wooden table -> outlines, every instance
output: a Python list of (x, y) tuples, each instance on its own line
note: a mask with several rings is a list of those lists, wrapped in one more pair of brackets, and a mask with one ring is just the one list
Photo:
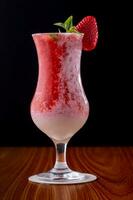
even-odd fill
[(73, 169), (86, 172), (92, 173), (98, 176), (98, 180), (91, 183), (80, 184), (76, 185), (44, 185), (32, 183), (28, 182), (28, 177), (33, 174), (48, 170), (52, 167), (54, 163), (55, 155), (54, 148), (50, 147), (39, 148), (15, 147), (10, 148), (1, 147), (0, 150), (0, 200), (133, 200), (133, 147), (74, 147), (76, 148), (69, 147), (67, 153), (67, 157), (69, 166)]

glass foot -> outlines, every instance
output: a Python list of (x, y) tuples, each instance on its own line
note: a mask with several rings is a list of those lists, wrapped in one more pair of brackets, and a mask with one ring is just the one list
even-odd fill
[(32, 176), (28, 178), (29, 180), (29, 181), (37, 183), (52, 184), (75, 184), (82, 183), (91, 182), (97, 179), (98, 178), (94, 175), (86, 173), (82, 173), (70, 170), (69, 172), (63, 173), (56, 173), (51, 170), (52, 171), (50, 171), (46, 173), (42, 173), (35, 175)]

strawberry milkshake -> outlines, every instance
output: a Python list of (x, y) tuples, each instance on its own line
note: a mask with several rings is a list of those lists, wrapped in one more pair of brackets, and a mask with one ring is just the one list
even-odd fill
[(73, 33), (46, 33), (42, 34), (33, 34), (33, 38), (37, 49), (39, 64), (39, 71), (38, 82), (36, 90), (31, 106), (31, 115), (33, 120), (40, 130), (41, 130), (46, 134), (52, 139), (60, 141), (69, 139), (74, 134), (83, 126), (86, 121), (88, 117), (89, 110), (89, 106), (82, 86), (80, 74), (80, 62), (82, 46), (82, 42), (83, 34)]

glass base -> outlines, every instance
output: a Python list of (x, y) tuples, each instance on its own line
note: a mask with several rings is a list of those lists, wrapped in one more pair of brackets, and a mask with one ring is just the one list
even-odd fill
[(51, 170), (45, 173), (41, 173), (36, 175), (34, 175), (28, 178), (29, 180), (29, 181), (37, 183), (48, 184), (75, 184), (82, 183), (91, 182), (97, 179), (98, 178), (94, 175), (86, 173), (82, 173), (70, 170), (69, 171), (69, 172), (62, 173), (60, 172), (61, 173), (57, 172), (59, 173), (54, 172), (54, 168), (53, 170)]

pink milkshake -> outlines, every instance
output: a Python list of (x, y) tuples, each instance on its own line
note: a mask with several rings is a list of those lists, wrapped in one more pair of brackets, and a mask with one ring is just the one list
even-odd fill
[(38, 81), (36, 89), (31, 105), (31, 115), (33, 120), (37, 127), (50, 137), (52, 139), (58, 141), (63, 141), (68, 140), (83, 126), (86, 121), (88, 117), (89, 111), (89, 105), (83, 89), (80, 74), (80, 63), (82, 47), (82, 42), (83, 34), (73, 33), (42, 33), (38, 34), (33, 34), (33, 38), (36, 46), (38, 56), (39, 66), (39, 70)]

